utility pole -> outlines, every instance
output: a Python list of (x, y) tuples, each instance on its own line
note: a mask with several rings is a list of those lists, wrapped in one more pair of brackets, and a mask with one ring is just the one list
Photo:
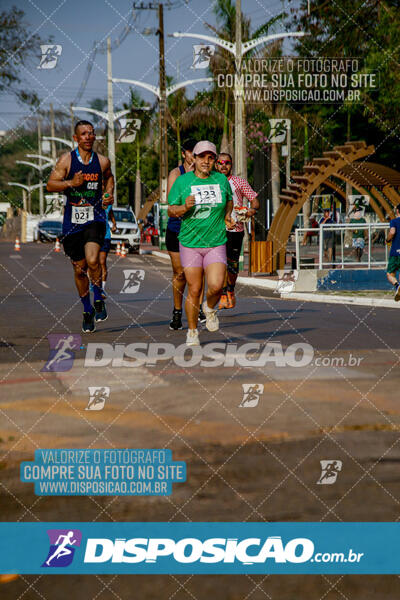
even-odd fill
[[(38, 153), (40, 157), (42, 156), (41, 141), (41, 125), (42, 117), (39, 116), (37, 120), (38, 134)], [(41, 217), (44, 213), (44, 199), (43, 188), (41, 184), (39, 190), (39, 213)], [(42, 183), (42, 158), (39, 158), (39, 166), (38, 164), (40, 175), (40, 183)]]
[(168, 151), (167, 138), (166, 115), (166, 105), (167, 101), (166, 88), (165, 59), (164, 32), (163, 5), (161, 2), (158, 7), (159, 25), (158, 36), (159, 34), (159, 80), (160, 102), (159, 107), (160, 163), (160, 202), (161, 238), (164, 237), (163, 233), (166, 228), (167, 212), (167, 189), (168, 167)]
[(53, 139), (51, 141), (51, 156), (54, 161), (56, 160), (56, 147), (54, 137), (55, 139), (55, 133), (54, 112), (53, 105), (54, 104), (50, 103), (50, 120), (51, 132), (51, 136)]
[(140, 166), (140, 144), (138, 132), (136, 138), (136, 168), (135, 191), (135, 214), (137, 218), (141, 208), (141, 189)]
[(244, 161), (245, 150), (244, 146), (245, 142), (243, 134), (244, 118), (243, 89), (243, 85), (239, 82), (242, 69), (242, 25), (241, 0), (236, 0), (235, 42), (235, 55), (236, 69), (235, 87), (234, 91), (235, 95), (235, 150), (234, 154), (235, 158), (235, 174), (241, 177), (245, 176)]
[(117, 206), (117, 180), (116, 167), (115, 144), (114, 121), (113, 95), (112, 80), (112, 68), (111, 45), (111, 39), (109, 36), (107, 39), (107, 83), (108, 115), (108, 156), (111, 163), (111, 169), (114, 176), (115, 185), (114, 186), (114, 206)]

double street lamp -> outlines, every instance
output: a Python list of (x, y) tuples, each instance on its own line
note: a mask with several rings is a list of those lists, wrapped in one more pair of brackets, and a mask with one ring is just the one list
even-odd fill
[[(241, 176), (245, 176), (245, 140), (243, 126), (244, 105), (243, 82), (241, 76), (241, 65), (244, 55), (251, 50), (260, 45), (273, 41), (290, 37), (302, 37), (307, 34), (303, 32), (288, 32), (263, 36), (243, 43), (241, 39), (241, 25), (239, 20), (236, 24), (236, 38), (235, 43), (216, 37), (202, 34), (176, 32), (172, 34), (175, 37), (200, 39), (219, 46), (231, 53), (235, 59), (236, 70), (239, 71), (234, 82), (235, 120), (235, 150), (234, 154), (235, 160), (235, 170), (237, 175)], [(240, 1), (236, 2), (236, 13), (237, 19), (241, 12)]]

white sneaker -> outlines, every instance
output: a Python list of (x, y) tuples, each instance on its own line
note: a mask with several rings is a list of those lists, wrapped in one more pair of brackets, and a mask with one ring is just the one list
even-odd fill
[(207, 302), (206, 300), (204, 303), (203, 301), (203, 310), (205, 314), (206, 318), (206, 328), (211, 332), (217, 331), (219, 328), (219, 320), (217, 316), (217, 309), (212, 309), (208, 307)]
[(198, 333), (197, 329), (191, 330), (193, 329), (188, 329), (186, 340), (186, 345), (189, 346), (200, 346), (199, 336)]

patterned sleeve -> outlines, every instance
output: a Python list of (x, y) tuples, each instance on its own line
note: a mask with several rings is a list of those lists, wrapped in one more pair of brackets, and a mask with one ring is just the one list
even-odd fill
[(243, 178), (237, 178), (239, 184), (239, 188), (243, 196), (249, 200), (254, 200), (258, 195), (252, 188), (248, 182)]

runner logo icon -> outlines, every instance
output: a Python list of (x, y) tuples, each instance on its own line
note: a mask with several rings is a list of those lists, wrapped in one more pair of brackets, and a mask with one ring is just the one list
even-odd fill
[(90, 398), (87, 406), (85, 410), (89, 410), (98, 411), (103, 409), (106, 401), (109, 397), (110, 393), (110, 387), (88, 387), (89, 393)]
[(82, 538), (82, 534), (80, 530), (67, 529), (63, 530), (55, 529), (47, 530), (48, 537), (49, 535), (50, 546), (47, 557), (41, 567), (51, 567), (56, 568), (69, 566), (72, 562), (76, 547), (80, 546)]
[(42, 55), (40, 61), (40, 63), (37, 68), (40, 69), (52, 69), (56, 67), (58, 59), (61, 55), (62, 51), (62, 45), (40, 45)]
[(41, 371), (48, 372), (62, 372), (70, 370), (72, 368), (75, 355), (74, 351), (80, 349), (81, 345), (81, 336), (77, 334), (51, 334), (47, 336), (50, 346), (48, 359)]
[(238, 407), (255, 407), (258, 405), (260, 397), (263, 393), (264, 389), (264, 385), (260, 384), (242, 384), (243, 392), (243, 398)]
[(191, 69), (204, 69), (209, 67), (211, 57), (215, 54), (215, 45), (195, 44), (193, 47), (193, 61)]
[(120, 293), (126, 293), (130, 294), (137, 293), (139, 290), (141, 283), (144, 279), (145, 275), (145, 271), (141, 269), (131, 270), (133, 269), (125, 269), (123, 270), (125, 281)]
[(342, 461), (338, 460), (320, 460), (321, 470), (321, 474), (317, 484), (333, 484), (336, 482), (338, 474), (342, 469)]

